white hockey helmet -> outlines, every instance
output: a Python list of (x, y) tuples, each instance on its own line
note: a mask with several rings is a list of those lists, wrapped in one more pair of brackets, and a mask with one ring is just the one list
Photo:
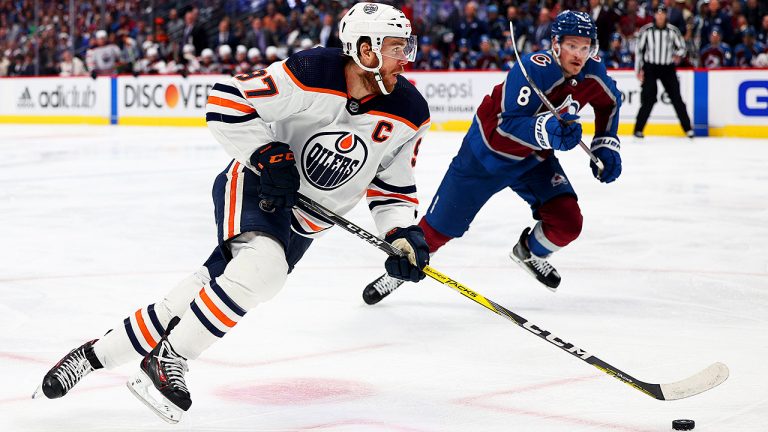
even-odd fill
[(217, 49), (219, 57), (223, 57), (232, 55), (232, 50), (230, 46), (226, 44), (222, 44), (224, 45), (220, 45)]
[[(383, 63), (382, 55), (412, 62), (416, 55), (416, 37), (411, 35), (411, 24), (402, 11), (388, 5), (377, 3), (357, 3), (344, 15), (339, 24), (339, 36), (341, 40), (344, 54), (352, 57), (356, 64), (364, 70), (374, 73), (378, 85), (383, 94), (388, 94), (379, 71)], [(364, 66), (359, 59), (358, 46), (361, 36), (370, 38), (372, 50), (378, 59), (378, 65), (374, 68)], [(406, 40), (406, 47), (400, 52), (382, 53), (382, 46), (386, 37), (401, 38)]]

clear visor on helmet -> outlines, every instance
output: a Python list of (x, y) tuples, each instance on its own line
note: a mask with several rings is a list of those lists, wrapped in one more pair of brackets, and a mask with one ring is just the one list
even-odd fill
[(598, 54), (599, 47), (597, 43), (597, 40), (579, 36), (566, 36), (562, 40), (558, 40), (559, 44), (559, 48), (561, 52), (565, 52), (571, 55), (575, 55), (581, 57), (593, 57)]
[(383, 56), (389, 57), (397, 60), (404, 61), (413, 62), (415, 59), (417, 51), (417, 46), (416, 37), (413, 35), (407, 38), (393, 37), (385, 37), (381, 47), (380, 52)]

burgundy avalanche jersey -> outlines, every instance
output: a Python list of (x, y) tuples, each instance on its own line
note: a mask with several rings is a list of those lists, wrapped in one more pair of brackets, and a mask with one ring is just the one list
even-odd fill
[[(515, 66), (509, 72), (504, 82), (496, 86), (491, 93), (485, 97), (478, 109), (468, 136), (479, 135), (480, 139), (472, 139), (473, 150), (478, 157), (489, 169), (508, 166), (535, 154), (541, 159), (549, 153), (548, 137), (535, 132), (542, 129), (541, 124), (537, 129), (537, 121), (550, 112), (532, 89), (519, 67)], [(608, 76), (604, 65), (599, 57), (591, 57), (577, 76), (565, 80), (560, 67), (549, 51), (542, 51), (523, 56), (521, 61), (532, 80), (560, 112), (576, 113), (589, 103), (595, 111), (595, 137), (617, 137), (621, 96), (614, 80)]]

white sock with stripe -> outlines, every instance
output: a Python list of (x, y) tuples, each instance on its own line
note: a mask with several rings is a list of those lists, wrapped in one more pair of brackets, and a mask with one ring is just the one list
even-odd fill
[(187, 310), (190, 302), (201, 287), (210, 282), (210, 277), (206, 268), (202, 267), (198, 271), (184, 279), (159, 302), (140, 309), (128, 317), (118, 326), (111, 330), (96, 342), (93, 347), (95, 355), (107, 369), (112, 369), (132, 361), (138, 361), (150, 351), (159, 341), (162, 336), (167, 325), (173, 316), (179, 316)]
[(230, 245), (234, 257), (228, 264), (223, 274), (200, 290), (189, 305), (190, 311), (182, 316), (180, 322), (171, 332), (168, 339), (176, 352), (187, 359), (195, 359), (206, 349), (230, 330), (251, 308), (274, 297), (284, 285), (287, 275), (288, 267), (282, 245), (270, 236), (258, 233), (248, 232), (237, 237)]

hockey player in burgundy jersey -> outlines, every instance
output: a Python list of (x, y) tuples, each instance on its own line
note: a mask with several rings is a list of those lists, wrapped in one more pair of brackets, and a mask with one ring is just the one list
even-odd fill
[(219, 244), (204, 266), (155, 303), (139, 309), (99, 340), (88, 342), (70, 352), (47, 373), (35, 396), (62, 397), (86, 375), (99, 368), (110, 368), (141, 359), (139, 372), (128, 381), (129, 390), (166, 421), (176, 423), (192, 403), (185, 379), (188, 363), (229, 331), (253, 307), (272, 298), (281, 290), (290, 272), (318, 234), (332, 225), (320, 215), (294, 208), (299, 192), (342, 215), (366, 197), (380, 234), (407, 255), (388, 258), (384, 265), (390, 275), (417, 282), (425, 277), (421, 270), (430, 258), (422, 230), (415, 224), (416, 192), (413, 173), (416, 149), (430, 122), (427, 103), (410, 82), (399, 75), (417, 52), (409, 20), (397, 8), (377, 3), (357, 3), (340, 21), (340, 36), (344, 50), (319, 48), (304, 51), (271, 66), (217, 83), (209, 94), (206, 118), (210, 131), (234, 159), (214, 181), (213, 196)]
[[(622, 171), (617, 133), (621, 96), (598, 55), (595, 24), (587, 13), (565, 11), (559, 14), (552, 27), (552, 49), (522, 56), (522, 65), (537, 86), (558, 109), (567, 123), (562, 124), (549, 112), (530, 86), (518, 64), (511, 69), (504, 82), (498, 85), (483, 100), (456, 156), (450, 165), (426, 214), (418, 224), (424, 230), (431, 254), (450, 240), (463, 235), (478, 212), (490, 197), (504, 189), (510, 188), (528, 203), (537, 222), (533, 228), (524, 229), (509, 256), (551, 290), (555, 291), (560, 282), (560, 275), (547, 260), (549, 256), (575, 240), (581, 232), (582, 217), (575, 192), (556, 156), (555, 151), (567, 151), (578, 145), (582, 137), (582, 129), (576, 114), (589, 103), (595, 112), (595, 135), (591, 142), (591, 150), (606, 166), (599, 177), (596, 165), (591, 163), (592, 172), (599, 181), (609, 183), (617, 179)], [(402, 283), (384, 275), (366, 287), (363, 296), (367, 303), (374, 304)]]

